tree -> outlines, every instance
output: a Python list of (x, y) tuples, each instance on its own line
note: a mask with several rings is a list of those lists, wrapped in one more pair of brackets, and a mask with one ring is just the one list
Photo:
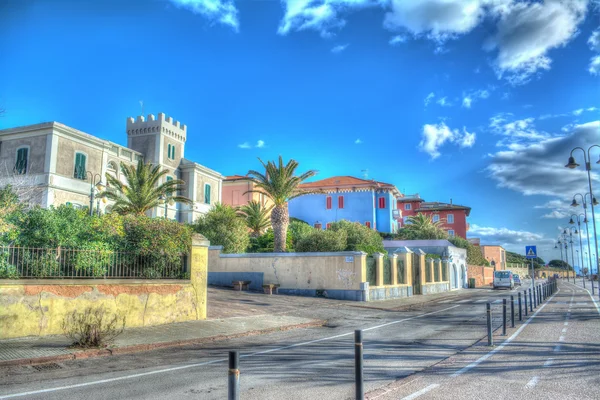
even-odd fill
[(249, 237), (245, 223), (238, 215), (235, 209), (228, 205), (217, 203), (208, 213), (202, 216), (194, 223), (193, 227), (194, 231), (203, 235), (210, 241), (211, 245), (219, 245), (223, 246), (223, 253), (244, 253), (249, 245)]
[(187, 204), (192, 204), (192, 201), (183, 196), (173, 195), (185, 182), (181, 180), (169, 180), (159, 184), (160, 179), (167, 174), (167, 170), (160, 170), (160, 166), (142, 162), (141, 158), (138, 162), (137, 167), (121, 163), (121, 171), (127, 183), (123, 184), (120, 180), (110, 174), (106, 174), (107, 182), (107, 188), (98, 196), (114, 201), (112, 211), (122, 214), (132, 214), (143, 215), (148, 211), (166, 201)]
[(254, 200), (239, 208), (239, 212), (243, 218), (247, 227), (252, 231), (251, 235), (254, 237), (259, 237), (270, 225), (269, 214), (274, 206), (265, 207), (259, 202)]
[(14, 218), (23, 207), (18, 200), (18, 196), (12, 189), (10, 185), (8, 185), (1, 189), (0, 190), (0, 244), (12, 241), (16, 232), (14, 222)]
[(552, 260), (548, 263), (549, 267), (556, 268), (571, 270), (573, 270), (573, 269), (570, 264), (566, 263), (565, 261), (559, 260)]
[(411, 239), (423, 240), (444, 239), (448, 238), (447, 233), (443, 230), (441, 221), (433, 221), (431, 216), (429, 216), (419, 213), (416, 215), (408, 217), (408, 222), (405, 228), (409, 236), (412, 236)]
[(381, 236), (375, 231), (359, 223), (342, 220), (337, 222), (332, 223), (329, 229), (335, 232), (345, 231), (347, 238), (347, 243), (344, 250), (349, 251), (363, 251), (369, 254), (380, 253), (386, 253)]
[(301, 190), (299, 186), (302, 182), (316, 175), (316, 171), (310, 170), (298, 176), (294, 175), (299, 163), (293, 159), (284, 165), (282, 157), (280, 155), (278, 164), (271, 161), (265, 164), (259, 157), (259, 159), (265, 170), (264, 174), (258, 171), (250, 170), (248, 174), (251, 180), (258, 189), (256, 190), (251, 190), (245, 193), (262, 193), (272, 201), (274, 205), (271, 215), (271, 223), (274, 233), (274, 252), (285, 252), (286, 248), (286, 240), (289, 221), (288, 202), (293, 199), (304, 195), (322, 192), (318, 191)]

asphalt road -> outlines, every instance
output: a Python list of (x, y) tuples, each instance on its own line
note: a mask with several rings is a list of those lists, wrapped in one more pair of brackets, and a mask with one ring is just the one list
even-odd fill
[[(215, 343), (211, 345), (182, 347), (99, 359), (77, 360), (56, 364), (40, 371), (31, 366), (0, 369), (0, 398), (69, 399), (227, 399), (227, 351), (241, 350), (241, 399), (295, 399), (320, 398), (342, 399), (353, 398), (354, 388), (353, 329), (364, 329), (365, 387), (371, 398), (403, 398), (432, 385), (439, 385), (421, 395), (448, 398), (467, 398), (459, 388), (456, 397), (446, 397), (447, 389), (441, 390), (442, 383), (427, 380), (436, 375), (428, 372), (456, 357), (469, 359), (489, 351), (488, 346), (472, 346), (485, 336), (485, 302), (494, 302), (495, 327), (499, 326), (501, 299), (513, 293), (506, 291), (467, 291), (454, 298), (430, 303), (405, 311), (383, 311), (350, 306), (328, 307), (327, 300), (323, 300), (323, 307), (301, 308), (294, 315), (329, 320), (325, 327), (288, 331)], [(543, 342), (546, 347), (555, 346), (561, 336), (556, 336), (556, 326), (564, 324), (564, 304), (548, 304), (546, 308), (559, 310), (546, 317), (543, 309), (519, 335), (519, 339), (535, 327), (544, 330)], [(598, 337), (590, 327), (598, 327), (598, 311), (581, 316), (586, 332), (576, 337), (573, 331), (573, 351), (595, 351), (584, 367), (597, 371), (599, 362)], [(540, 347), (535, 331), (529, 343), (523, 338), (523, 356), (525, 360)], [(500, 362), (493, 371), (472, 370), (491, 380), (503, 366)], [(470, 371), (453, 380), (456, 385), (475, 373)], [(580, 318), (573, 308), (571, 324)], [(485, 398), (501, 398), (495, 391)], [(561, 296), (567, 291), (569, 285), (563, 284)], [(572, 307), (584, 301), (577, 297)], [(494, 357), (504, 356), (505, 352), (499, 352)], [(448, 368), (456, 370), (458, 364)]]

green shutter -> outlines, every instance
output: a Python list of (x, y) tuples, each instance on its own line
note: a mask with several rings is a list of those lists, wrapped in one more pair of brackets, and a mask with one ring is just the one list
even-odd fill
[[(167, 196), (172, 196), (173, 194), (173, 190), (169, 189), (167, 192)], [(174, 179), (171, 176), (167, 176), (166, 178), (166, 182), (172, 181)]]
[(171, 157), (171, 151), (172, 147), (171, 144), (168, 144), (168, 159), (172, 158)]
[(205, 186), (205, 202), (206, 204), (210, 204), (211, 198), (211, 186), (207, 184)]
[(80, 153), (76, 153), (75, 164), (74, 177), (77, 179), (85, 180), (86, 178), (86, 169), (85, 171), (86, 163), (86, 157), (84, 154)]
[(17, 150), (17, 159), (15, 165), (15, 172), (19, 174), (24, 174), (27, 172), (28, 154), (28, 149), (26, 148), (22, 148)]

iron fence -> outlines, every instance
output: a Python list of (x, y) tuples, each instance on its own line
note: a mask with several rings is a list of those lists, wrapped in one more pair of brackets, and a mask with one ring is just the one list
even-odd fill
[(186, 254), (170, 255), (159, 252), (139, 254), (140, 253), (105, 250), (87, 250), (56, 248), (11, 247), (0, 247), (0, 278), (81, 278), (140, 279), (182, 279), (188, 277)]
[(376, 261), (373, 256), (368, 256), (366, 259), (366, 264), (367, 282), (368, 280), (370, 286), (375, 286), (376, 284)]

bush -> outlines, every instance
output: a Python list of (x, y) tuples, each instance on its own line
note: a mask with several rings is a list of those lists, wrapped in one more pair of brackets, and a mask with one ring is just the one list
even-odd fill
[(296, 250), (298, 252), (335, 252), (344, 251), (347, 246), (347, 234), (344, 230), (339, 231), (325, 230), (314, 230), (313, 232), (299, 240)]
[(489, 262), (485, 258), (482, 253), (479, 247), (472, 244), (467, 240), (460, 237), (455, 236), (448, 239), (451, 243), (457, 247), (462, 248), (467, 250), (467, 264), (471, 265), (484, 266), (489, 266)]
[(363, 251), (371, 255), (375, 253), (386, 253), (383, 244), (382, 237), (375, 231), (359, 223), (355, 223), (344, 220), (332, 223), (330, 229), (331, 231), (338, 232), (345, 231), (347, 238), (347, 243), (344, 250), (351, 251)]
[(19, 274), (17, 268), (9, 263), (8, 259), (9, 257), (8, 253), (0, 251), (0, 279), (19, 279)]
[(288, 235), (291, 239), (291, 247), (289, 242), (288, 247), (295, 249), (297, 245), (298, 241), (305, 237), (314, 231), (314, 228), (308, 224), (302, 221), (295, 219), (290, 218), (290, 222), (288, 228)]
[(107, 313), (103, 307), (94, 308), (88, 307), (82, 313), (76, 310), (66, 316), (62, 322), (62, 328), (65, 336), (75, 341), (72, 345), (85, 348), (106, 346), (105, 345), (122, 333), (125, 327), (125, 317)]
[(235, 209), (228, 205), (216, 204), (209, 212), (198, 219), (193, 226), (194, 231), (203, 235), (210, 241), (211, 245), (218, 245), (223, 246), (222, 253), (242, 253), (246, 251), (250, 242), (248, 230), (243, 219), (238, 216)]
[[(250, 237), (249, 242), (249, 246), (246, 252), (253, 253), (257, 253), (274, 252), (274, 233), (272, 229), (268, 229), (264, 234), (258, 237)], [(293, 251), (292, 240), (292, 234), (288, 229), (286, 240), (286, 247), (287, 251)]]

